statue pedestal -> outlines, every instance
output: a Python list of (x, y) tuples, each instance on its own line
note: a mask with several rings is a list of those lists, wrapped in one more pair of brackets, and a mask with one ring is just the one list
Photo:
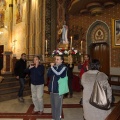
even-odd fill
[(63, 43), (59, 43), (57, 47), (58, 48), (68, 49), (69, 44), (68, 43), (64, 44)]

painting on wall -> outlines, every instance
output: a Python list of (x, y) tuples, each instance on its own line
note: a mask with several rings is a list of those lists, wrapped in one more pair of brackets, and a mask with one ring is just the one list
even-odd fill
[(112, 47), (115, 48), (120, 48), (120, 19), (112, 19)]
[(0, 0), (0, 28), (3, 28), (4, 26), (5, 13), (6, 7), (6, 0)]
[(4, 9), (2, 8), (6, 7), (6, 0), (0, 0), (0, 9)]
[(15, 0), (16, 10), (16, 23), (18, 23), (22, 22), (23, 10), (22, 2), (24, 1), (21, 0)]

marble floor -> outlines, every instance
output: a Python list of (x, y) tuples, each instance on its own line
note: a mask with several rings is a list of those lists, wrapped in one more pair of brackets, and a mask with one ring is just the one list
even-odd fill
[[(65, 117), (61, 119), (65, 120), (83, 120), (83, 112), (82, 108), (79, 104), (80, 97), (82, 96), (82, 92), (74, 92), (73, 98), (65, 98), (63, 101), (63, 117)], [(5, 113), (10, 113), (19, 114), (26, 113), (30, 107), (30, 106), (32, 103), (31, 96), (27, 96), (26, 98), (25, 96), (25, 102), (23, 103), (21, 103), (16, 99), (11, 100), (7, 101), (0, 102), (0, 114)], [(44, 113), (48, 113), (49, 114), (51, 113), (50, 102), (49, 93), (48, 95), (45, 91), (44, 98), (44, 103), (46, 107), (44, 109)], [(14, 118), (9, 118), (5, 117), (7, 118), (0, 118), (0, 120), (35, 120), (33, 119), (24, 119), (20, 118), (22, 119)], [(51, 118), (48, 119), (42, 118), (36, 120), (51, 120)], [(120, 100), (120, 97), (114, 97), (116, 98), (116, 102)], [(74, 105), (73, 106), (72, 108), (70, 104)], [(46, 91), (46, 88), (45, 89)], [(7, 117), (7, 114), (6, 115)]]

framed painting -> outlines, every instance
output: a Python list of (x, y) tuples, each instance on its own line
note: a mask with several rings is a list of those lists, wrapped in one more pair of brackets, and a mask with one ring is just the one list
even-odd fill
[(112, 19), (112, 47), (115, 48), (120, 48), (120, 19)]

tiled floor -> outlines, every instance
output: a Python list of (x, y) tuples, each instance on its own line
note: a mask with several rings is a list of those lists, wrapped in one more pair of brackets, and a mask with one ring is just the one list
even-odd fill
[[(1, 102), (0, 103), (0, 113), (26, 113), (28, 109), (32, 103), (31, 97), (30, 96), (26, 96), (28, 97), (25, 97), (25, 101), (24, 103), (20, 103), (17, 99)], [(65, 108), (67, 107), (63, 108), (64, 120), (83, 120), (83, 113), (82, 108), (78, 107), (80, 108)], [(69, 104), (78, 104), (79, 106), (79, 101), (82, 94), (81, 92), (74, 92), (73, 98), (65, 98), (63, 101), (63, 103), (64, 105)], [(45, 93), (44, 96), (44, 104), (50, 104), (49, 94)], [(51, 109), (49, 108), (44, 108), (44, 113), (51, 113)], [(0, 118), (0, 120), (24, 120), (22, 119), (14, 118), (10, 119)], [(120, 101), (120, 97), (116, 97), (116, 103), (119, 99)], [(42, 119), (45, 120), (52, 120), (50, 119)], [(36, 119), (39, 120), (43, 120), (41, 119)]]

